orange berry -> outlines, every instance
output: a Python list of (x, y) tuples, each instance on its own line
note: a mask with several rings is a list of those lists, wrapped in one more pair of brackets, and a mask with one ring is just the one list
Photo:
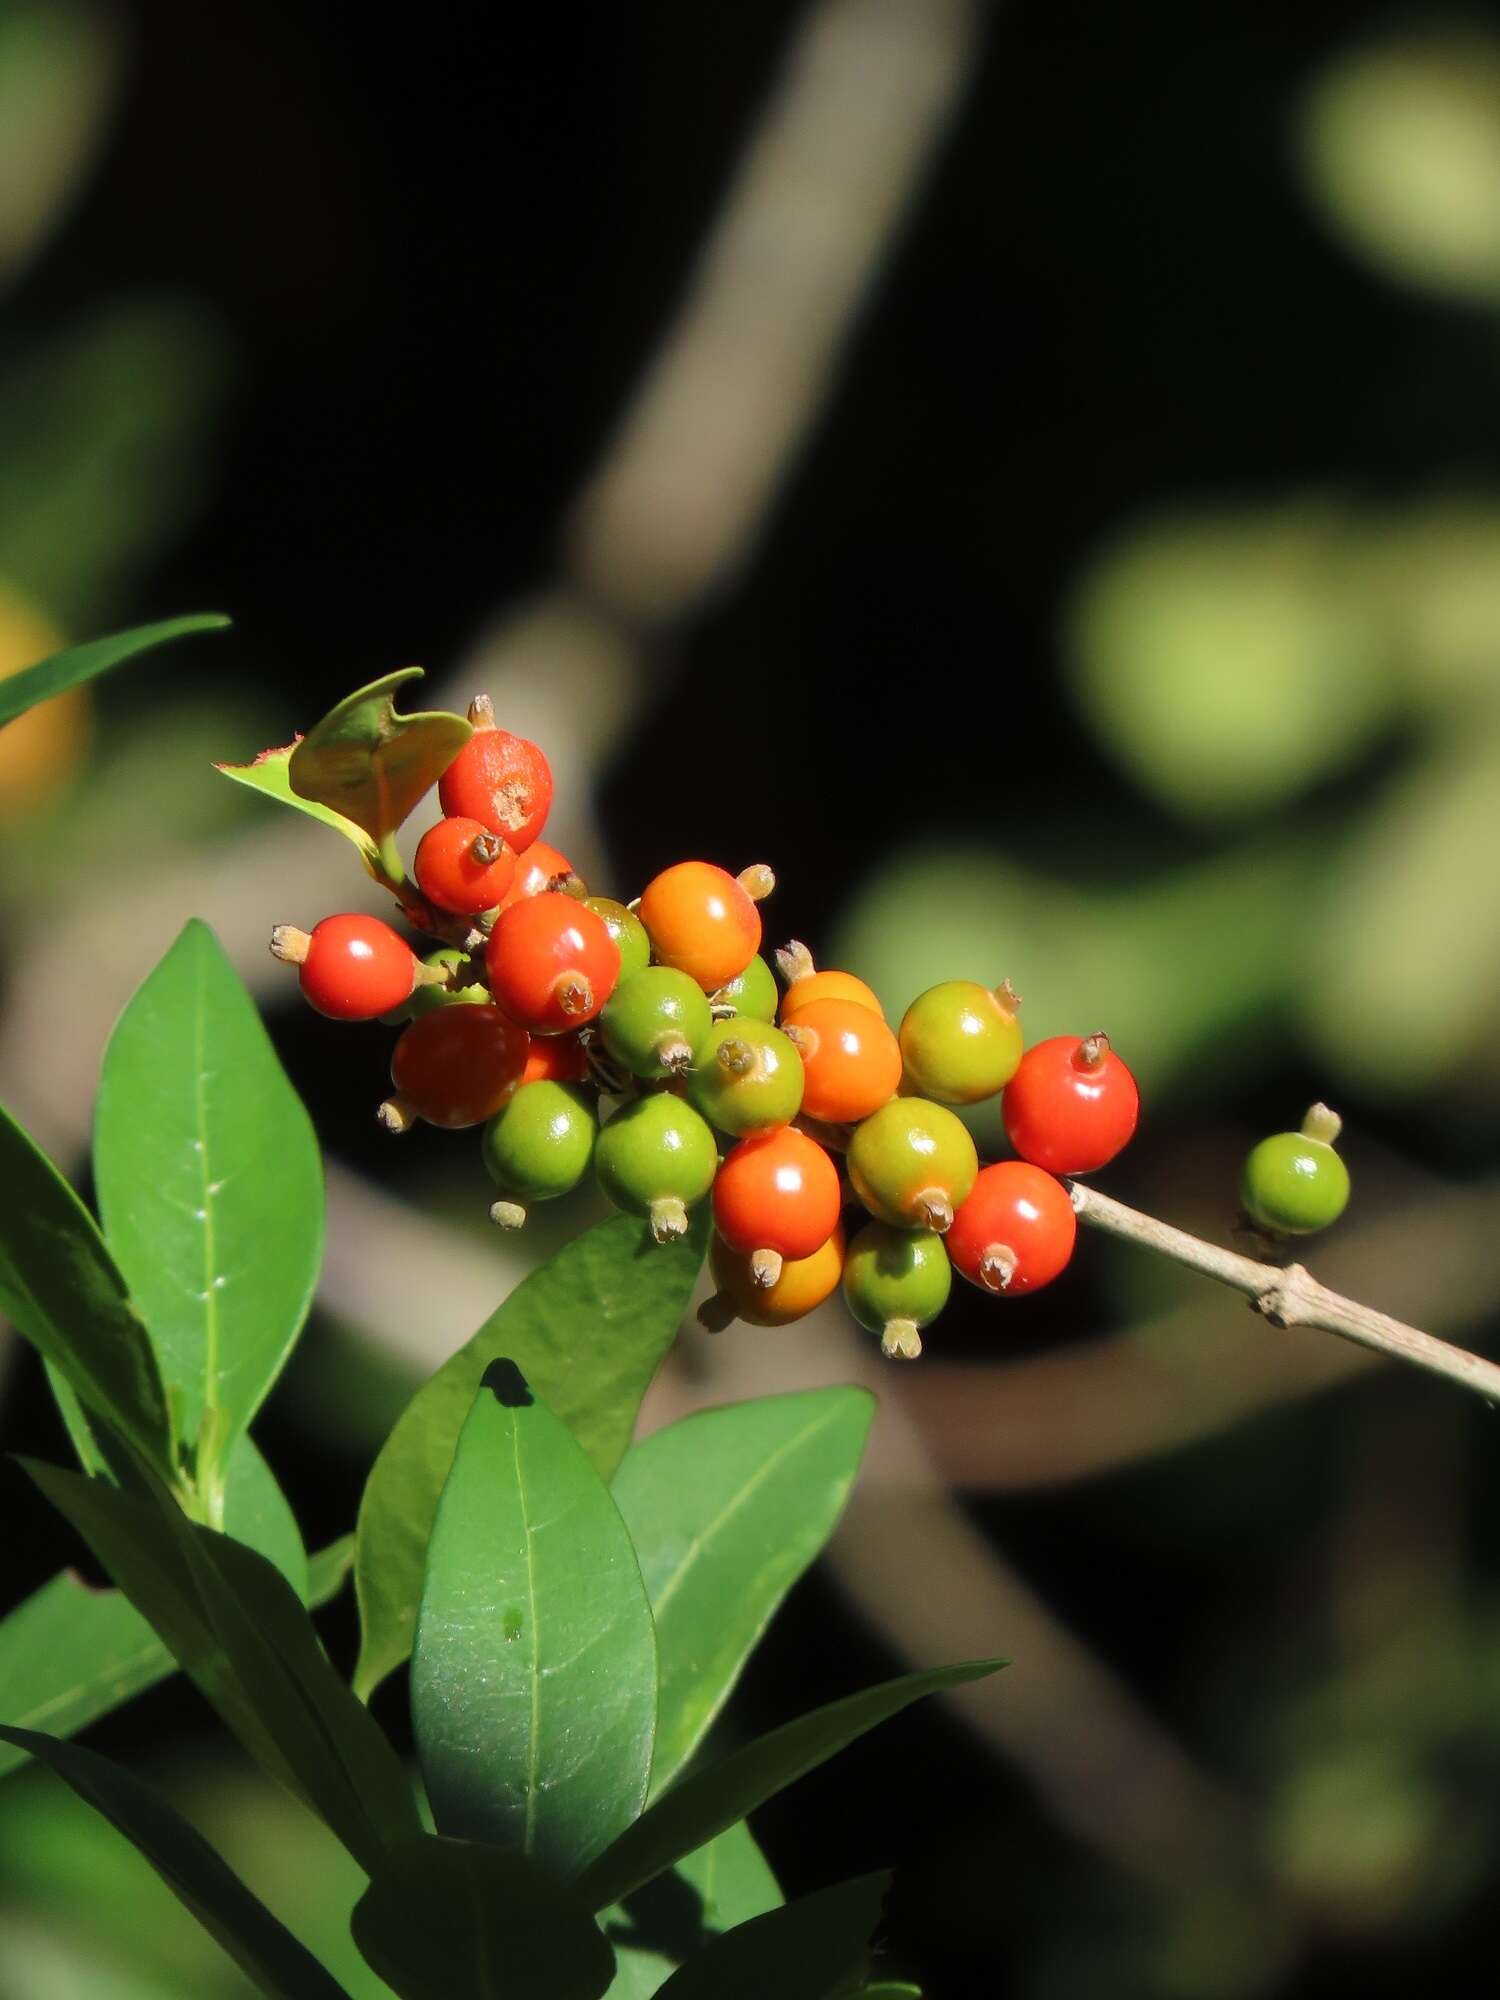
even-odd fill
[(712, 992), (742, 974), (759, 949), (763, 925), (755, 902), (740, 881), (721, 868), (703, 861), (688, 861), (670, 867), (652, 879), (639, 901), (638, 914), (650, 938), (656, 961), (688, 974), (707, 992)]
[(805, 1082), (802, 1109), (807, 1116), (832, 1124), (851, 1124), (871, 1114), (894, 1095), (902, 1077), (902, 1059), (898, 1039), (883, 1019), (869, 1008), (846, 999), (816, 999), (797, 1009), (785, 1028), (802, 1056)]
[(805, 1316), (829, 1298), (838, 1287), (844, 1267), (845, 1243), (842, 1228), (836, 1226), (831, 1236), (808, 1257), (784, 1260), (779, 1277), (767, 1287), (757, 1282), (748, 1256), (735, 1251), (717, 1234), (710, 1243), (710, 1263), (719, 1294), (699, 1311), (705, 1324), (718, 1327), (735, 1317), (760, 1327), (786, 1326)]
[(872, 989), (856, 976), (845, 972), (831, 969), (814, 972), (795, 982), (787, 991), (781, 1003), (780, 1014), (783, 1023), (812, 1001), (833, 999), (859, 1005), (883, 1019), (883, 1011)]

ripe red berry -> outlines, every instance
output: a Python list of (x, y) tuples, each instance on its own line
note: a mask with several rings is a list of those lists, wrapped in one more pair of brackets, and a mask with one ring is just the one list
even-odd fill
[(955, 1268), (974, 1285), (996, 1294), (1015, 1295), (1040, 1288), (1056, 1277), (1069, 1263), (1076, 1236), (1076, 1219), (1067, 1191), (1056, 1178), (1025, 1161), (1008, 1161), (982, 1167), (967, 1199), (959, 1207), (944, 1240)]
[(749, 869), (738, 879), (715, 865), (691, 860), (668, 868), (650, 882), (639, 901), (638, 914), (650, 937), (655, 960), (686, 973), (710, 994), (741, 974), (758, 951), (763, 931), (752, 888), (757, 897), (768, 893), (773, 881), (768, 868)]
[(791, 1126), (741, 1140), (723, 1160), (712, 1193), (717, 1229), (732, 1249), (751, 1257), (758, 1281), (769, 1288), (781, 1276), (783, 1260), (798, 1260), (809, 1257), (832, 1236), (839, 1219), (841, 1197), (838, 1173), (826, 1150)]
[(279, 958), (298, 965), (302, 994), (319, 1013), (338, 1020), (368, 1020), (395, 1009), (409, 998), (422, 972), (410, 948), (390, 926), (372, 916), (350, 913), (325, 917), (309, 935), (289, 926), (278, 926), (272, 936), (272, 952)]
[(546, 757), (535, 743), (492, 725), (479, 728), (449, 765), (439, 781), (439, 797), (445, 816), (477, 819), (489, 830), (502, 836), (517, 855), (532, 845), (542, 831), (553, 800), (553, 779)]
[(566, 880), (577, 881), (576, 873), (567, 857), (546, 842), (538, 840), (531, 845), (519, 859), (511, 885), (501, 900), (500, 908), (508, 908), (515, 903), (553, 889)]
[(588, 1075), (587, 1052), (583, 1043), (576, 1034), (534, 1037), (527, 1054), (522, 1081), (526, 1083), (543, 1080), (564, 1083), (582, 1082)]
[(576, 898), (557, 892), (544, 892), (513, 904), (498, 917), (485, 949), (488, 983), (497, 1004), (532, 1033), (563, 1033), (595, 1018), (609, 999), (620, 973), (620, 952), (603, 920)]
[(1108, 1163), (1126, 1144), (1137, 1127), (1139, 1092), (1130, 1071), (1110, 1049), (1106, 1035), (1098, 1034), (1083, 1038), (1060, 1036), (1040, 1042), (1027, 1051), (1005, 1089), (1002, 1102), (1004, 1122), (1013, 1148), (1021, 1158), (1058, 1175), (1088, 1173)]
[(498, 906), (508, 892), (516, 871), (516, 856), (504, 839), (473, 818), (457, 817), (440, 820), (423, 835), (415, 854), (414, 871), (419, 887), (432, 903), (452, 914), (473, 915)]
[(454, 1129), (477, 1125), (494, 1116), (518, 1086), (526, 1063), (529, 1037), (494, 1005), (450, 1006), (418, 1017), (401, 1035), (392, 1054), (391, 1076), (398, 1095), (381, 1107), (382, 1120), (393, 1130), (404, 1130), (416, 1116), (436, 1125)]

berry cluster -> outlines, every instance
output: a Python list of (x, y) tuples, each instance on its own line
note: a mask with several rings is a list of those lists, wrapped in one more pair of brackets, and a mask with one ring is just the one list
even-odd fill
[[(443, 818), (422, 836), (401, 912), (416, 929), (449, 940), (420, 961), (393, 928), (370, 916), (331, 915), (309, 933), (279, 927), (272, 951), (298, 966), (306, 999), (332, 1018), (402, 1023), (381, 1120), (398, 1133), (419, 1119), (451, 1129), (483, 1125), (482, 1157), (499, 1194), (489, 1212), (500, 1226), (520, 1227), (531, 1204), (568, 1194), (590, 1171), (615, 1207), (647, 1219), (658, 1242), (684, 1235), (693, 1207), (712, 1200), (714, 1294), (701, 1311), (705, 1326), (790, 1324), (841, 1288), (854, 1315), (892, 1356), (912, 1358), (949, 1295), (953, 1271), (992, 1296), (1019, 1296), (1051, 1283), (1071, 1259), (1077, 1224), (1065, 1179), (1104, 1167), (1130, 1139), (1139, 1115), (1136, 1083), (1103, 1034), (1053, 1037), (1025, 1050), (1013, 989), (951, 979), (921, 994), (893, 1031), (873, 990), (848, 972), (820, 969), (796, 941), (775, 954), (782, 987), (763, 956), (760, 908), (775, 879), (763, 865), (735, 875), (698, 859), (665, 868), (631, 905), (589, 894), (566, 857), (540, 840), (552, 799), (552, 774), (539, 747), (498, 727), (484, 700), (469, 711), (476, 730), (439, 781)], [(1246, 1174), (1246, 1207), (1267, 1228), (1315, 1228), (1342, 1167), (1325, 1126), (1263, 1143)], [(984, 1165), (957, 1109), (998, 1096), (1015, 1158)], [(847, 1240), (841, 1217), (852, 1197), (868, 1216)]]

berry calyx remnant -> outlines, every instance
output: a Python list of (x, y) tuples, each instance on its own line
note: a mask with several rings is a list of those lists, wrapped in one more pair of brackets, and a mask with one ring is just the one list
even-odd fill
[(785, 1035), (771, 1024), (749, 1017), (732, 1017), (712, 1023), (687, 1082), (688, 1095), (698, 1110), (719, 1131), (738, 1137), (788, 1124), (799, 1112), (803, 1093), (803, 1069), (797, 1050)]
[(1025, 1053), (1003, 1094), (1002, 1113), (1010, 1142), (1020, 1157), (1057, 1175), (1093, 1172), (1113, 1159), (1134, 1134), (1139, 1114), (1139, 1092), (1131, 1072), (1110, 1047), (1107, 1035), (1097, 1033), (1084, 1038), (1060, 1036), (1041, 1041)]
[(599, 1033), (610, 1056), (632, 1075), (649, 1081), (686, 1074), (696, 1063), (714, 1025), (709, 1004), (700, 986), (686, 974), (665, 966), (650, 966), (619, 982), (599, 1016)]
[(1274, 1235), (1299, 1235), (1313, 1233), (1331, 1225), (1342, 1214), (1351, 1193), (1348, 1169), (1334, 1145), (1342, 1129), (1342, 1120), (1324, 1104), (1315, 1104), (1309, 1109), (1298, 1132), (1279, 1133), (1262, 1140), (1249, 1154), (1243, 1171), (1241, 1197), (1247, 1215), (1260, 1228)]

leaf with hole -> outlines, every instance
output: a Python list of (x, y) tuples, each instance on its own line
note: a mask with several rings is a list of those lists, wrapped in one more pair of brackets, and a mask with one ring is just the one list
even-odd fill
[(488, 1365), (501, 1355), (514, 1359), (534, 1391), (575, 1434), (602, 1479), (611, 1479), (625, 1452), (643, 1396), (685, 1315), (705, 1251), (710, 1219), (700, 1209), (683, 1240), (657, 1245), (644, 1221), (615, 1216), (578, 1235), (519, 1285), (474, 1336), (423, 1385), (401, 1416), (376, 1460), (362, 1498), (357, 1529), (356, 1576), (363, 1636), (353, 1684), (364, 1698), (406, 1658), (411, 1646), (428, 1537), (458, 1436)]
[(703, 1740), (775, 1610), (826, 1542), (848, 1497), (874, 1415), (874, 1399), (864, 1389), (839, 1387), (757, 1399), (697, 1413), (652, 1435), (627, 1453), (611, 1488), (636, 1548), (657, 1631), (660, 1685), (653, 1792), (662, 1792)]
[(575, 1437), (531, 1390), (513, 1362), (491, 1363), (459, 1439), (432, 1530), (412, 1658), (411, 1701), (414, 1731), (435, 1824), (442, 1833), (522, 1850), (564, 1876), (574, 1875), (635, 1818), (646, 1801), (656, 1709), (656, 1655), (650, 1612), (632, 1544), (614, 1502)]

